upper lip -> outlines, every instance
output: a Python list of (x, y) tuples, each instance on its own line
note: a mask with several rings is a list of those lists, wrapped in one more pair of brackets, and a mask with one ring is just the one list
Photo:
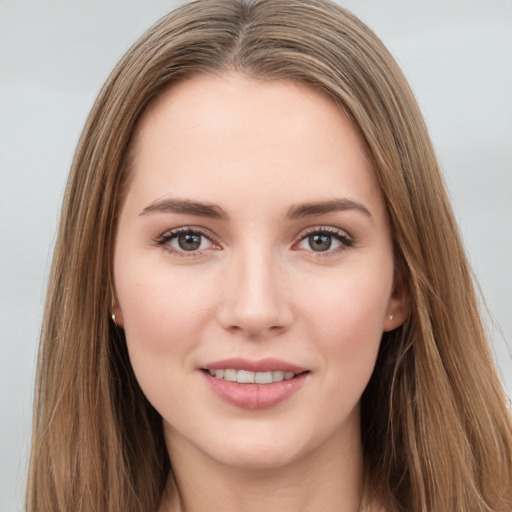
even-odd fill
[(257, 360), (253, 360), (241, 358), (230, 358), (209, 363), (204, 365), (203, 369), (212, 370), (229, 369), (240, 370), (244, 370), (256, 372), (265, 372), (278, 371), (291, 372), (297, 374), (304, 372), (306, 369), (297, 365), (274, 358), (266, 358)]

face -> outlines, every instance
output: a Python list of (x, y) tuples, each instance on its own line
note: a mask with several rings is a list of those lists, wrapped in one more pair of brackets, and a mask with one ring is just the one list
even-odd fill
[(346, 117), (332, 101), (297, 82), (266, 82), (230, 75), (222, 77), (198, 77), (174, 86), (146, 111), (137, 131), (130, 181), (120, 213), (114, 259), (117, 322), (125, 331), (130, 360), (142, 390), (163, 418), (166, 438), (171, 451), (239, 467), (278, 467), (321, 453), (330, 453), (329, 446), (353, 447), (359, 444), (359, 400), (374, 367), (382, 332), (397, 327), (404, 319), (404, 292), (394, 278), (393, 248), (384, 203), (361, 141)]

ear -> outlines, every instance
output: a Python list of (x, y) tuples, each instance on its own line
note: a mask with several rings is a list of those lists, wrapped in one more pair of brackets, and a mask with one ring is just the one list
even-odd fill
[(120, 328), (124, 328), (124, 322), (122, 314), (121, 308), (117, 302), (117, 301), (113, 304), (112, 309), (112, 319), (116, 325), (116, 326)]
[(399, 327), (404, 323), (410, 312), (410, 294), (407, 282), (399, 272), (395, 271), (392, 293), (389, 299), (388, 306), (386, 312), (386, 318), (384, 319), (383, 330), (385, 332), (391, 331)]

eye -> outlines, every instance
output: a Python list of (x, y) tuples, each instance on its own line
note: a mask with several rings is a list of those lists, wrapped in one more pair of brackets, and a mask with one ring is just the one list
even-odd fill
[(321, 228), (311, 231), (301, 238), (300, 242), (297, 244), (297, 248), (320, 253), (333, 253), (348, 247), (352, 246), (353, 242), (349, 236), (343, 231), (333, 228)]
[(214, 248), (219, 248), (210, 238), (200, 231), (190, 228), (180, 228), (178, 229), (170, 230), (156, 240), (157, 244), (163, 246), (171, 252), (183, 255), (187, 253), (199, 255), (202, 251)]

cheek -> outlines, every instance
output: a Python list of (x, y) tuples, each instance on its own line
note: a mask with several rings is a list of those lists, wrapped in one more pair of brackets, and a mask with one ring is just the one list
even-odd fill
[(183, 272), (171, 272), (154, 263), (146, 265), (137, 265), (137, 273), (126, 261), (116, 269), (116, 289), (123, 317), (127, 347), (132, 368), (143, 392), (156, 409), (162, 413), (168, 410), (169, 404), (179, 404), (184, 397), (179, 376), (183, 374), (183, 369), (193, 367), (192, 354), (201, 341), (201, 334), (210, 317), (211, 305), (211, 284), (205, 279), (190, 280)]
[(211, 315), (213, 297), (211, 292), (212, 286), (208, 279), (191, 279), (186, 272), (170, 272), (169, 269), (156, 264), (138, 265), (136, 273), (127, 260), (116, 268), (116, 289), (122, 313), (128, 350), (133, 369), (141, 386), (148, 397), (158, 394), (158, 383), (166, 382), (185, 365), (190, 364), (188, 356), (201, 341), (201, 334)]
[(389, 294), (389, 287), (365, 281), (355, 280), (350, 279), (339, 282), (334, 281), (326, 291), (311, 298), (308, 317), (314, 319), (318, 336), (334, 347), (339, 347), (340, 343), (357, 344), (364, 340), (380, 339), (383, 331), (383, 324), (388, 304)]
[[(368, 274), (359, 276), (353, 274), (349, 276), (345, 275), (338, 279), (333, 279), (329, 285), (323, 289), (323, 293), (318, 293), (311, 297), (307, 308), (309, 337), (315, 341), (323, 353), (325, 367), (331, 369), (329, 373), (333, 391), (333, 398), (342, 385), (344, 389), (353, 389), (354, 396), (362, 393), (373, 371), (383, 331), (383, 327), (391, 288), (391, 278), (378, 280), (373, 276)], [(383, 275), (392, 275), (392, 266), (391, 270)]]

